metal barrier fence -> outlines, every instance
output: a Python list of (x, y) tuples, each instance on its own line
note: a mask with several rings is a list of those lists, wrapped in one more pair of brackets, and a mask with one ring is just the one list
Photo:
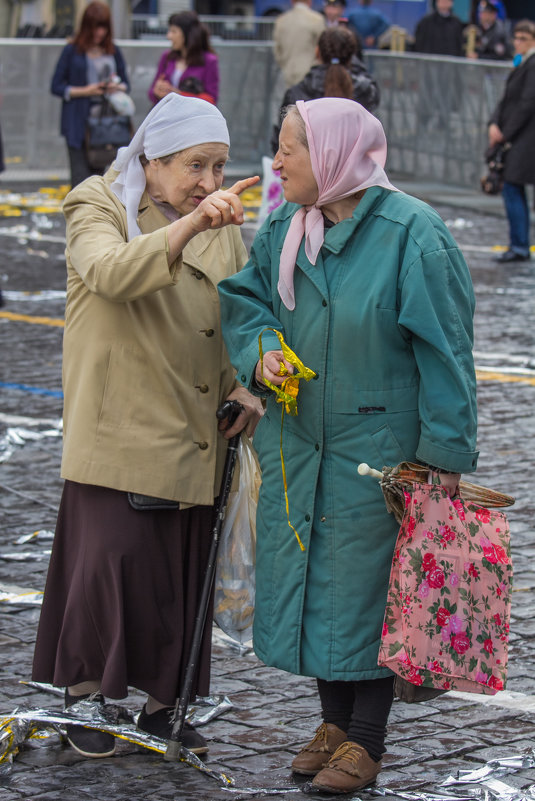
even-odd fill
[(510, 65), (487, 61), (405, 54), (378, 53), (369, 51), (368, 64), (381, 89), (381, 102), (377, 113), (386, 131), (388, 143), (388, 169), (404, 176), (467, 187), (477, 187), (484, 167), (483, 154), (486, 148), (488, 120), (502, 94), (505, 80), (510, 70)]
[[(510, 67), (502, 64), (374, 51), (367, 54), (368, 63), (381, 88), (381, 102), (378, 114), (385, 128), (389, 144), (388, 170), (406, 176), (470, 187), (477, 186), (482, 168), (487, 120), (502, 91)], [(64, 43), (58, 40), (32, 40), (0, 39), (1, 65), (0, 92), (3, 98), (0, 116), (9, 177), (20, 178), (36, 174), (63, 179), (68, 176), (66, 146), (59, 133), (60, 99), (51, 96), (49, 90), (51, 76)], [(271, 130), (284, 89), (279, 70), (274, 62), (271, 43), (226, 41), (215, 45), (220, 60), (221, 94), (218, 105), (228, 122), (232, 144), (230, 170), (233, 175), (259, 172), (263, 155), (270, 155), (269, 143)], [(167, 42), (128, 40), (119, 43), (129, 68), (136, 113), (134, 123), (138, 124), (151, 107), (147, 94), (160, 55)]]

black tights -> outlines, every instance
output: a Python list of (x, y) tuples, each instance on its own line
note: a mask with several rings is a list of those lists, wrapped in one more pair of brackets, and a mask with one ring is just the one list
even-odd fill
[(388, 718), (393, 699), (393, 676), (380, 679), (361, 681), (327, 681), (317, 678), (317, 683), (322, 707), (323, 721), (337, 726), (347, 734), (347, 740), (357, 743), (367, 750), (371, 758), (378, 762), (385, 750), (384, 743)]

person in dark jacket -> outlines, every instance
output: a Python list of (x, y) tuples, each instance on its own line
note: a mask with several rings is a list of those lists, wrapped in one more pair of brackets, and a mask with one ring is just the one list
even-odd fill
[[(313, 65), (302, 81), (288, 89), (285, 94), (280, 109), (279, 119), (282, 119), (283, 113), (287, 106), (295, 104), (297, 100), (310, 100), (322, 97), (342, 97), (357, 101), (371, 113), (379, 106), (380, 92), (377, 83), (367, 71), (365, 65), (358, 57), (359, 45), (353, 33), (345, 27), (338, 26), (326, 29), (318, 40), (317, 58), (320, 63)], [(273, 126), (272, 153), (276, 153), (279, 146), (280, 123)]]
[(511, 57), (511, 48), (508, 35), (504, 24), (502, 20), (498, 19), (498, 7), (494, 0), (482, 0), (479, 5), (479, 32), (478, 43), (476, 47), (476, 54), (478, 59), (499, 60), (505, 60)]
[(416, 27), (414, 48), (416, 52), (440, 55), (463, 56), (463, 32), (464, 26), (460, 19), (452, 13), (453, 0), (436, 0), (435, 11), (423, 17)]
[[(452, 75), (448, 64), (441, 61), (427, 63), (425, 70), (421, 70), (420, 104), (418, 117), (424, 129), (448, 130), (451, 111), (458, 109), (463, 90), (462, 83), (456, 74)], [(459, 57), (463, 56), (463, 23), (452, 12), (453, 0), (436, 0), (435, 11), (423, 17), (418, 24), (415, 33), (414, 51), (421, 53)]]
[(488, 133), (490, 147), (506, 141), (510, 146), (505, 159), (504, 182), (502, 194), (509, 225), (509, 249), (498, 256), (497, 260), (504, 263), (530, 260), (529, 234), (530, 226), (529, 206), (526, 194), (526, 184), (535, 184), (535, 160), (533, 156), (533, 143), (535, 139), (535, 22), (523, 20), (515, 24), (513, 40), (515, 52), (514, 67), (507, 80), (504, 93), (491, 118)]
[(60, 130), (67, 143), (71, 176), (71, 189), (91, 174), (102, 174), (102, 170), (94, 170), (88, 163), (85, 148), (86, 123), (93, 110), (98, 109), (104, 95), (120, 91), (128, 91), (129, 86), (124, 59), (118, 47), (113, 43), (112, 26), (109, 6), (96, 0), (86, 7), (79, 30), (72, 41), (63, 49), (55, 69), (51, 84), (51, 93), (62, 98), (61, 125)]

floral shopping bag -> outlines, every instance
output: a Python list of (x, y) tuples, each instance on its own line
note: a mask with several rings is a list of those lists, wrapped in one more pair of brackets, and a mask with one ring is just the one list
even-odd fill
[(441, 486), (414, 482), (412, 491), (405, 491), (405, 512), (395, 547), (378, 662), (414, 685), (446, 690), (455, 690), (493, 694), (505, 687), (513, 568), (511, 563), (509, 527), (505, 514), (497, 509), (487, 509), (459, 498), (452, 500)]

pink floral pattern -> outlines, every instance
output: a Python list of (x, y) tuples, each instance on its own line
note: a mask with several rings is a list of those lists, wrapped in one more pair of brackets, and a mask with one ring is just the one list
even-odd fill
[(513, 569), (511, 561), (509, 528), (505, 513), (494, 509), (489, 510), (458, 499), (452, 501), (444, 489), (437, 485), (415, 483), (413, 493), (405, 493), (405, 513), (395, 548), (378, 662), (412, 683), (420, 686), (493, 694), (505, 688)]

